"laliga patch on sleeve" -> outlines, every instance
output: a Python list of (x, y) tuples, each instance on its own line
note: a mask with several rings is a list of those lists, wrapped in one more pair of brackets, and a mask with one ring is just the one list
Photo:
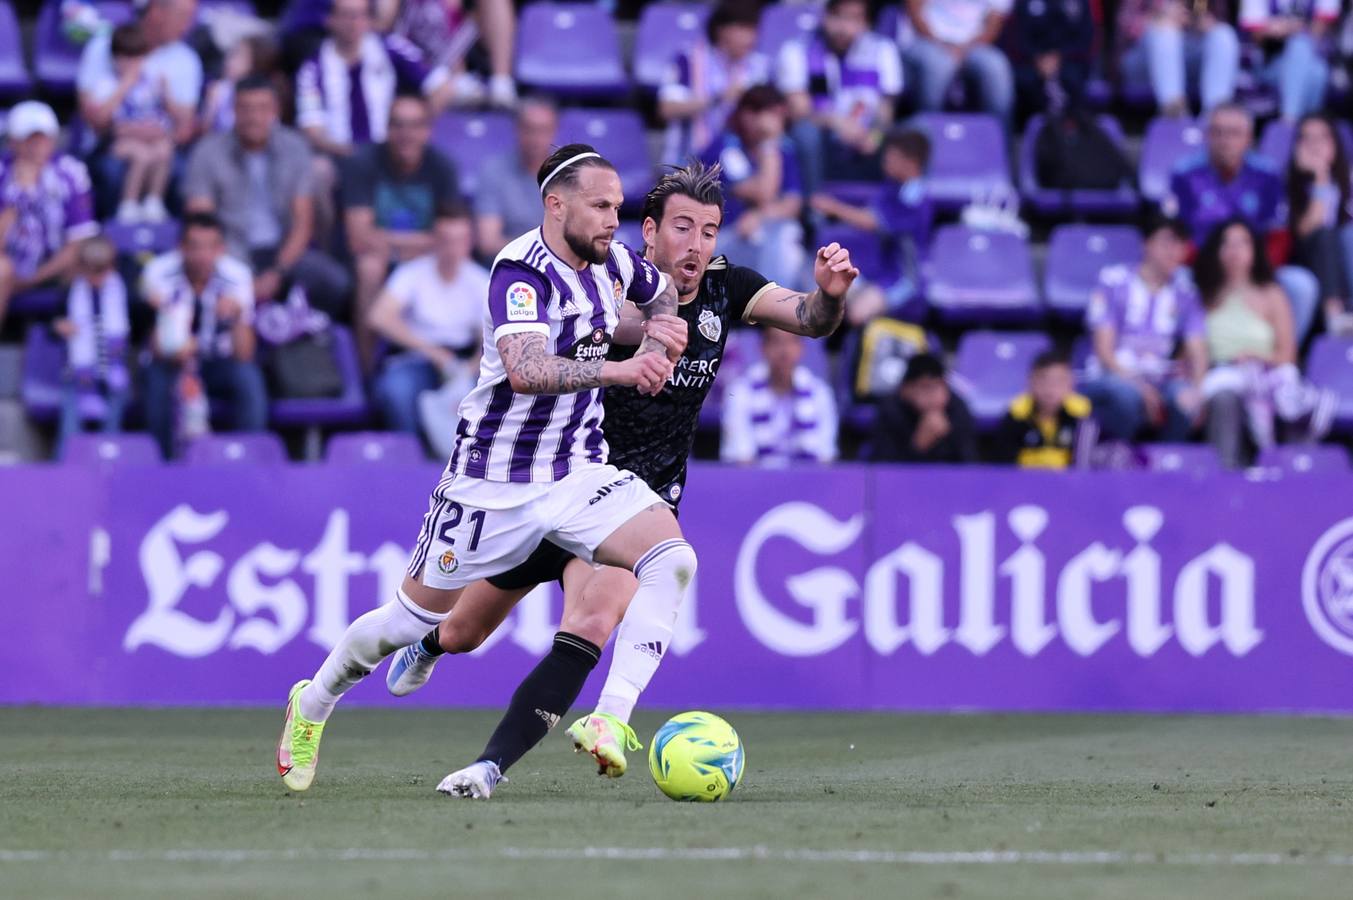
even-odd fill
[(508, 321), (534, 321), (538, 318), (537, 313), (537, 292), (535, 288), (526, 282), (519, 281), (511, 284), (508, 288), (506, 294), (506, 309)]

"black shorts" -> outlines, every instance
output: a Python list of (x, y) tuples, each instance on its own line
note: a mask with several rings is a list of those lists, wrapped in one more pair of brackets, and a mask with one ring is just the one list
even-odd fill
[(527, 559), (515, 567), (498, 575), (485, 579), (493, 586), (501, 590), (516, 590), (561, 580), (566, 566), (575, 556), (549, 541), (542, 541)]

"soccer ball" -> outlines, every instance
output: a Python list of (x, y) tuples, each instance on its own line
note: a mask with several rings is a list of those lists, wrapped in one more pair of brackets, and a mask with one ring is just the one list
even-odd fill
[(694, 711), (679, 714), (668, 721), (657, 731), (650, 745), (649, 768), (657, 787), (672, 800), (716, 802), (728, 795), (740, 781), (744, 770), (744, 753), (738, 734), (724, 719), (706, 712)]

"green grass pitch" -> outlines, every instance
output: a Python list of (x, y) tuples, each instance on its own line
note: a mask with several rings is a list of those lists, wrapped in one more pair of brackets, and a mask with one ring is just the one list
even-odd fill
[[(724, 713), (739, 730), (748, 753), (745, 781), (726, 803), (676, 804), (658, 794), (638, 753), (627, 776), (613, 783), (595, 776), (557, 732), (510, 773), (512, 778), (487, 804), (443, 798), (432, 790), (442, 775), (474, 758), (497, 715), (488, 711), (340, 709), (327, 731), (316, 785), (304, 796), (288, 795), (274, 772), (271, 753), (282, 715), (278, 710), (0, 709), (0, 897), (627, 897), (794, 897), (1292, 898), (1353, 896), (1353, 721), (1332, 719), (1102, 716), (959, 716)], [(636, 718), (645, 741), (664, 717), (650, 710)]]

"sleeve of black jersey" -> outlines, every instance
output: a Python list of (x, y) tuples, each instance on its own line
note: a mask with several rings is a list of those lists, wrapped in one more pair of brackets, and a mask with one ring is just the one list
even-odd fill
[(748, 321), (748, 310), (761, 295), (776, 285), (754, 269), (746, 267), (729, 264), (726, 276), (730, 306), (729, 317), (740, 321)]

